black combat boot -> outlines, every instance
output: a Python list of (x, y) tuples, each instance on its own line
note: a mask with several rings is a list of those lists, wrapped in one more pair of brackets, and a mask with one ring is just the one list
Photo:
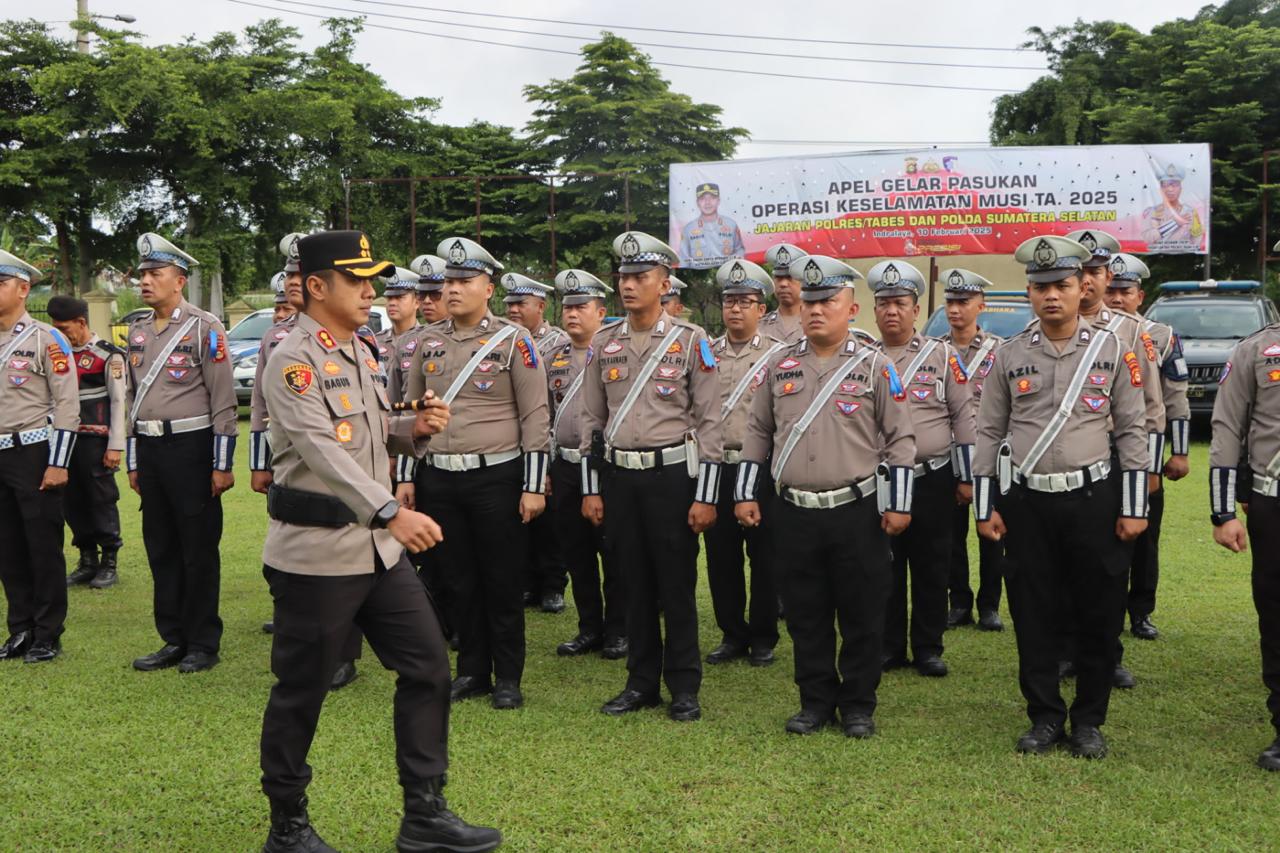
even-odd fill
[(79, 561), (76, 569), (67, 576), (66, 582), (68, 586), (88, 584), (95, 578), (99, 570), (98, 554), (96, 545), (85, 548), (81, 548)]
[(117, 566), (117, 549), (105, 546), (102, 550), (99, 566), (96, 576), (89, 582), (90, 588), (102, 590), (115, 585), (118, 581)]
[(420, 784), (404, 786), (405, 813), (396, 842), (398, 853), (423, 853), (427, 851), (452, 851), (456, 853), (483, 853), (497, 848), (502, 842), (501, 833), (495, 829), (470, 825), (449, 810), (442, 794), (445, 777), (439, 776)]
[(304, 794), (285, 800), (271, 799), (271, 828), (267, 840), (262, 849), (263, 853), (338, 853), (335, 849), (326, 844), (311, 827), (307, 810), (307, 799)]

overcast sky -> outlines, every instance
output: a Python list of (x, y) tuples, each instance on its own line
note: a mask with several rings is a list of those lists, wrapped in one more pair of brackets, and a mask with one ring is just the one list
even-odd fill
[[(1194, 15), (1202, 0), (1078, 0), (1073, 3), (1029, 3), (1024, 0), (871, 3), (828, 0), (779, 3), (648, 0), (641, 3), (529, 0), (402, 0), (376, 3), (353, 0), (320, 0), (291, 4), (278, 0), (253, 0), (257, 7), (224, 0), (89, 0), (92, 13), (131, 15), (149, 43), (175, 42), (189, 35), (204, 39), (223, 29), (237, 31), (262, 18), (279, 17), (301, 30), (305, 46), (314, 47), (326, 36), (316, 16), (347, 14), (327, 7), (361, 11), (369, 17), (356, 55), (402, 94), (440, 99), (439, 120), (456, 125), (480, 119), (521, 128), (531, 114), (521, 86), (572, 75), (579, 56), (462, 41), (467, 38), (575, 53), (605, 28), (638, 42), (655, 61), (782, 74), (1019, 90), (1039, 76), (1037, 70), (999, 70), (883, 64), (842, 60), (865, 59), (1043, 68), (1042, 56), (1033, 52), (939, 49), (886, 44), (1017, 48), (1029, 27), (1067, 25), (1079, 18), (1121, 20), (1145, 32), (1161, 21)], [(659, 67), (677, 91), (724, 108), (724, 123), (747, 128), (757, 141), (741, 145), (738, 157), (759, 157), (879, 147), (849, 143), (954, 143), (986, 140), (995, 93), (757, 76), (685, 68)], [(0, 0), (0, 18), (29, 17), (65, 22), (75, 16), (75, 0)], [(628, 26), (727, 34), (739, 38), (639, 31)], [(772, 145), (762, 140), (834, 141), (826, 145)], [(766, 52), (783, 56), (758, 56), (713, 52), (709, 49)], [(556, 19), (564, 24), (493, 17), (503, 15)], [(785, 41), (782, 36), (839, 42), (826, 44)], [(373, 25), (420, 30), (431, 35), (391, 31)], [(464, 15), (439, 9), (456, 9), (485, 15)]]

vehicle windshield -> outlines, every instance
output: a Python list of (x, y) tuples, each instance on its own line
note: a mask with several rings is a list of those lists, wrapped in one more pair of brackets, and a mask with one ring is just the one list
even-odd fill
[(1262, 328), (1263, 316), (1259, 306), (1253, 301), (1232, 302), (1224, 300), (1188, 299), (1161, 303), (1153, 306), (1147, 313), (1147, 318), (1170, 326), (1183, 339), (1241, 339), (1250, 335)]
[(272, 312), (264, 312), (259, 314), (255, 313), (244, 319), (228, 332), (228, 340), (239, 341), (247, 340), (256, 342), (260, 341), (273, 324)]
[[(1003, 338), (1012, 337), (1023, 330), (1032, 317), (1029, 303), (1011, 303), (990, 304), (979, 314), (978, 323), (983, 330)], [(947, 334), (950, 328), (945, 313), (945, 307), (937, 309), (929, 320), (923, 332), (927, 336), (937, 337)]]

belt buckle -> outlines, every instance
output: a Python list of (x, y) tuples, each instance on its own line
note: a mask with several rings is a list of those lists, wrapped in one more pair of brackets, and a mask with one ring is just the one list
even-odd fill
[(146, 437), (159, 437), (163, 435), (163, 423), (159, 421), (149, 420), (147, 421), (137, 421), (135, 425), (135, 431)]
[(1070, 489), (1067, 474), (1058, 472), (1048, 475), (1050, 491), (1055, 492), (1064, 492)]

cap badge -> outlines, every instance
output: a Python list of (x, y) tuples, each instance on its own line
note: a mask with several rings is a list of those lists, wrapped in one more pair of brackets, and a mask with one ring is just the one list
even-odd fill
[(621, 244), (621, 253), (623, 258), (630, 258), (640, 253), (640, 246), (638, 241), (633, 234), (628, 233), (624, 238)]
[(466, 260), (466, 251), (460, 240), (455, 240), (448, 250), (448, 261), (456, 265)]
[(1112, 262), (1111, 267), (1113, 274), (1118, 275), (1124, 274), (1127, 270), (1127, 265), (1122, 257), (1117, 256)]
[(360, 241), (360, 245), (361, 257), (367, 259), (371, 259), (371, 249), (369, 241), (366, 235), (361, 234)]
[(948, 278), (948, 285), (953, 288), (961, 288), (964, 286), (965, 282), (963, 275), (958, 271), (953, 271)]
[(579, 279), (576, 273), (571, 271), (566, 274), (565, 281), (566, 290), (577, 290), (580, 285)]
[(805, 266), (803, 273), (803, 279), (805, 283), (811, 286), (816, 286), (821, 283), (824, 277), (821, 269), (818, 263), (811, 259)]
[(791, 259), (790, 251), (784, 246), (780, 246), (777, 251), (775, 257), (775, 263), (784, 265), (788, 264)]
[(731, 283), (736, 284), (741, 284), (747, 278), (745, 269), (741, 265), (740, 263), (735, 262), (730, 271), (729, 278)]
[(294, 239), (290, 241), (288, 248), (288, 257), (292, 260), (299, 260), (298, 239), (296, 236)]
[(894, 264), (889, 264), (885, 269), (881, 277), (883, 283), (891, 286), (899, 284), (901, 280), (901, 275)]
[(143, 256), (147, 256), (151, 255), (153, 251), (153, 247), (149, 236), (144, 236), (140, 244), (140, 251)]
[(1047, 267), (1051, 266), (1057, 262), (1058, 256), (1055, 250), (1048, 241), (1042, 239), (1037, 245), (1034, 252), (1034, 259), (1037, 264), (1043, 267)]

